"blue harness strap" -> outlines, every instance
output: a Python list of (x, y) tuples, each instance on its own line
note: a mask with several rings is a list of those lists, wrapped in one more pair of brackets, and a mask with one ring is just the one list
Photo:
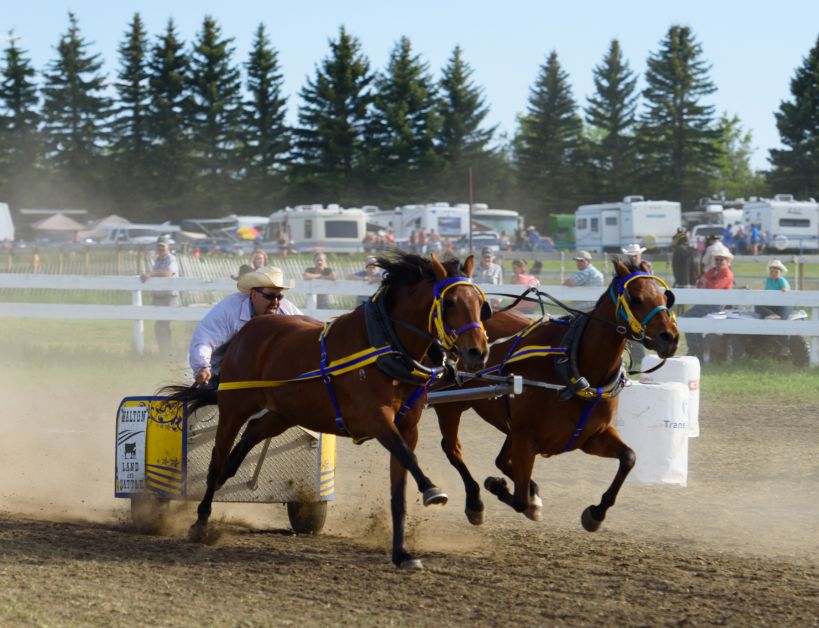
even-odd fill
[(320, 360), (320, 373), (323, 381), (328, 391), (335, 415), (335, 421), (338, 428), (343, 434), (348, 435), (348, 432), (343, 422), (340, 406), (334, 392), (330, 375), (327, 369), (327, 357), (325, 341), (326, 334), (329, 330), (329, 325), (320, 336), (321, 359)]
[(581, 417), (579, 422), (569, 441), (562, 451), (565, 452), (570, 451), (581, 434), (590, 417), (601, 400), (602, 391), (601, 387), (596, 389), (597, 395), (594, 401), (589, 401), (585, 403)]

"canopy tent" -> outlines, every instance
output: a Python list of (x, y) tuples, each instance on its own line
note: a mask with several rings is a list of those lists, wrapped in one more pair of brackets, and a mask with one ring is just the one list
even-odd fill
[(73, 231), (77, 232), (84, 229), (86, 226), (67, 216), (61, 213), (57, 213), (33, 224), (32, 227), (39, 231), (66, 232)]
[(81, 230), (79, 233), (80, 238), (85, 239), (101, 239), (108, 235), (111, 226), (124, 225), (130, 224), (130, 221), (115, 214), (111, 214), (95, 223), (93, 228)]

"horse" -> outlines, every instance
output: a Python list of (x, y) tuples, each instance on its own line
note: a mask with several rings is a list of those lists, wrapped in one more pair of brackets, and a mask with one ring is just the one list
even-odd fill
[(581, 517), (582, 526), (590, 532), (599, 528), (636, 460), (635, 452), (623, 442), (612, 424), (619, 401), (617, 395), (627, 382), (623, 361), (624, 348), (628, 339), (640, 342), (664, 359), (676, 353), (679, 337), (673, 313), (673, 294), (661, 279), (651, 274), (645, 261), (636, 269), (614, 259), (614, 278), (591, 312), (554, 320), (543, 318), (533, 321), (511, 311), (494, 314), (486, 326), (491, 342), (489, 366), (482, 372), (506, 374), (511, 370), (524, 377), (525, 391), (518, 396), (457, 402), (435, 405), (442, 437), (441, 446), (448, 459), (461, 475), (466, 491), (466, 516), (473, 525), (482, 524), (484, 507), (478, 485), (465, 465), (458, 438), (460, 415), (470, 406), (486, 421), (505, 434), (506, 439), (495, 462), (496, 467), (515, 484), (511, 494), (503, 477), (488, 477), (483, 486), (502, 501), (533, 520), (539, 520), (542, 504), (538, 488), (531, 476), (536, 455), (551, 456), (578, 449), (588, 454), (617, 459), (620, 467), (599, 505), (586, 507)]
[[(214, 494), (236, 471), (253, 446), (296, 425), (315, 431), (351, 437), (357, 442), (373, 438), (390, 452), (391, 508), (393, 529), (392, 562), (400, 568), (419, 569), (423, 564), (404, 548), (406, 472), (411, 472), (426, 506), (446, 503), (448, 496), (423, 473), (414, 454), (423, 397), (428, 385), (443, 373), (444, 368), (420, 364), (427, 354), (446, 357), (439, 349), (455, 352), (466, 369), (482, 368), (488, 355), (488, 343), (483, 323), (492, 313), (484, 293), (470, 281), (474, 263), (470, 255), (462, 266), (455, 258), (443, 262), (397, 251), (393, 256), (379, 258), (377, 263), (385, 272), (380, 288), (368, 302), (326, 324), (302, 316), (264, 316), (253, 318), (230, 341), (222, 363), (217, 391), (190, 386), (165, 387), (172, 399), (188, 403), (190, 411), (217, 401), (219, 417), (205, 495), (198, 507), (198, 518), (189, 531), (189, 539), (204, 542)], [(234, 447), (235, 438), (248, 419), (253, 418)]]
[(679, 228), (673, 238), (670, 246), (672, 254), (672, 266), (674, 277), (674, 287), (693, 287), (701, 273), (700, 255), (696, 249), (689, 244), (687, 229)]

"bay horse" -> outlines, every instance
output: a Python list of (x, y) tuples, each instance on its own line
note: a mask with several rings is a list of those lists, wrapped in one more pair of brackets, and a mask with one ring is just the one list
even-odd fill
[[(214, 492), (233, 476), (253, 446), (296, 425), (315, 431), (351, 437), (357, 441), (374, 438), (390, 452), (391, 508), (393, 529), (392, 560), (400, 568), (422, 568), (421, 561), (413, 558), (404, 546), (406, 471), (411, 472), (426, 505), (447, 503), (447, 495), (423, 473), (414, 454), (424, 391), (443, 369), (424, 367), (421, 362), (434, 342), (456, 353), (467, 369), (481, 369), (489, 352), (483, 321), (492, 314), (483, 292), (470, 282), (474, 261), (470, 255), (462, 266), (456, 258), (442, 262), (406, 253), (397, 253), (376, 262), (385, 272), (381, 287), (367, 303), (325, 325), (307, 316), (262, 316), (253, 318), (231, 339), (221, 366), (217, 396), (219, 417), (205, 495), (198, 507), (198, 517), (188, 533), (191, 540), (204, 541)], [(172, 399), (187, 402), (191, 410), (214, 402), (214, 391), (193, 386), (168, 386)], [(263, 412), (251, 421), (234, 447), (234, 441), (245, 421)]]
[(486, 325), (492, 343), (488, 366), (483, 372), (520, 375), (545, 387), (525, 386), (523, 395), (449, 403), (435, 405), (442, 437), (441, 445), (449, 461), (459, 472), (465, 484), (467, 519), (475, 525), (482, 523), (484, 506), (478, 485), (465, 465), (458, 437), (460, 416), (469, 407), (507, 436), (495, 463), (499, 470), (514, 481), (514, 493), (510, 492), (503, 477), (487, 477), (485, 487), (503, 502), (534, 520), (539, 520), (542, 504), (538, 487), (531, 477), (536, 455), (551, 456), (578, 449), (592, 455), (618, 459), (619, 465), (615, 477), (599, 503), (586, 508), (580, 519), (588, 532), (598, 529), (636, 460), (635, 452), (622, 441), (613, 425), (619, 400), (617, 395), (628, 380), (622, 363), (626, 340), (639, 341), (665, 359), (676, 352), (679, 335), (672, 312), (673, 294), (661, 279), (651, 274), (645, 262), (638, 268), (630, 267), (614, 258), (614, 278), (591, 312), (563, 319), (532, 321), (512, 311), (496, 313)]
[(672, 239), (670, 247), (672, 255), (672, 267), (674, 278), (674, 287), (694, 287), (701, 273), (700, 255), (696, 248), (691, 246), (688, 239), (688, 231), (684, 228), (679, 228)]

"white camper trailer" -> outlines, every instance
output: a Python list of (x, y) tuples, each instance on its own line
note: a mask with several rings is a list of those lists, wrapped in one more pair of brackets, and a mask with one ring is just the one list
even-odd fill
[(512, 238), (518, 229), (523, 229), (523, 219), (517, 211), (504, 209), (495, 209), (489, 208), (487, 204), (479, 203), (474, 203), (472, 212), (473, 226), (494, 231), (499, 235), (505, 233), (508, 237)]
[(299, 251), (354, 252), (363, 252), (367, 220), (368, 215), (363, 210), (355, 208), (346, 209), (334, 204), (324, 207), (319, 204), (314, 205), (301, 205), (276, 211), (270, 217), (265, 236), (265, 240), (276, 242), (280, 233)]
[(4, 203), (0, 203), (0, 243), (7, 241), (11, 242), (14, 241), (15, 232), (8, 204)]
[(799, 251), (816, 251), (819, 247), (819, 205), (812, 197), (806, 201), (796, 201), (791, 194), (776, 194), (773, 199), (750, 199), (743, 208), (743, 215), (747, 231), (755, 224), (764, 235), (763, 243), (767, 250), (778, 251), (788, 250)]
[(669, 245), (677, 230), (681, 225), (681, 208), (679, 202), (646, 200), (641, 196), (626, 196), (622, 202), (605, 203), (579, 206), (575, 214), (575, 232), (577, 248), (593, 251), (614, 250), (632, 242), (637, 242), (648, 247), (665, 247)]
[(433, 204), (403, 205), (391, 211), (380, 211), (367, 214), (369, 221), (385, 229), (392, 228), (397, 242), (409, 240), (412, 231), (418, 232), (422, 227), (429, 233), (433, 230), (441, 236), (455, 239), (467, 234), (469, 230), (469, 205), (458, 205), (452, 206), (446, 203), (435, 203)]

